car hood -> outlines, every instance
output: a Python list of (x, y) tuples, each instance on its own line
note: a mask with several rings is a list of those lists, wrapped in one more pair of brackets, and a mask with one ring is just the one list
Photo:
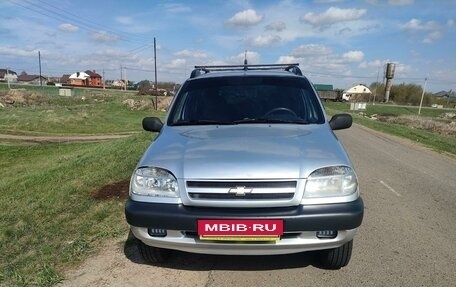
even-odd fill
[(307, 178), (310, 173), (316, 169), (326, 166), (339, 165), (351, 165), (349, 158), (336, 137), (327, 124), (320, 125), (246, 124), (245, 125), (213, 126), (193, 126), (173, 127), (165, 126), (163, 131), (150, 146), (137, 166), (153, 166), (170, 170), (177, 178), (194, 179), (288, 179)]

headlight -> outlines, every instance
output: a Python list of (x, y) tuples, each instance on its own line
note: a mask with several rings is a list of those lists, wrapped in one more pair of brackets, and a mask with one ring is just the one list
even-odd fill
[(334, 166), (330, 167), (327, 167), (315, 170), (308, 178), (306, 184), (304, 194), (304, 198), (332, 197), (349, 195), (357, 191), (358, 184), (356, 176), (352, 168), (345, 166)]
[(149, 196), (162, 197), (171, 197), (175, 198), (178, 197), (178, 186), (176, 178), (168, 171), (160, 168), (150, 167), (144, 167), (142, 168), (138, 168), (134, 173), (131, 180), (131, 185), (130, 190), (133, 194)]

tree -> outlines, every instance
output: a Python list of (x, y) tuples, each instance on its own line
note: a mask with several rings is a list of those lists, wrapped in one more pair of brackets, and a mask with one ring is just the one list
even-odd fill
[[(421, 99), (422, 91), (423, 91), (421, 86), (416, 84), (410, 84), (402, 83), (400, 84), (392, 85), (390, 92), (390, 100), (397, 104), (402, 104), (419, 105)], [(375, 93), (375, 90), (377, 90), (376, 101), (384, 101), (385, 85), (381, 83), (372, 82), (369, 87), (373, 94)], [(423, 100), (423, 105), (430, 105), (432, 102), (431, 94), (426, 93)]]
[(145, 80), (138, 82), (138, 94), (141, 95), (151, 95), (152, 93), (152, 86), (150, 82), (151, 81)]
[(421, 86), (415, 84), (411, 84), (401, 83), (401, 84), (392, 86), (390, 94), (390, 99), (396, 103), (406, 104), (419, 105), (421, 98), (422, 93), (422, 89)]
[(372, 100), (374, 100), (374, 96), (375, 96), (375, 100), (376, 102), (380, 102), (383, 100), (384, 96), (385, 85), (379, 82), (374, 82), (369, 85), (369, 88), (372, 93)]

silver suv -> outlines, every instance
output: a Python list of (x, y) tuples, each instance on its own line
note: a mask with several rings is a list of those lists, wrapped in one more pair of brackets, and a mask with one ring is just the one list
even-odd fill
[(171, 249), (197, 253), (235, 255), (269, 255), (316, 251), (316, 263), (324, 268), (337, 269), (347, 265), (351, 255), (353, 238), (362, 221), (364, 206), (359, 194), (357, 177), (347, 154), (332, 130), (350, 128), (353, 119), (347, 114), (334, 115), (328, 122), (319, 97), (309, 80), (303, 76), (297, 64), (283, 65), (244, 65), (236, 66), (197, 66), (175, 97), (164, 124), (157, 118), (145, 118), (142, 125), (145, 130), (160, 133), (142, 157), (132, 175), (128, 200), (125, 208), (126, 218), (137, 241), (139, 250), (145, 260), (149, 262), (165, 261)]

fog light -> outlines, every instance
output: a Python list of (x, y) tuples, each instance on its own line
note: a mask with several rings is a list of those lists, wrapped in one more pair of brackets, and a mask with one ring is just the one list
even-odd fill
[(337, 231), (333, 230), (326, 230), (322, 231), (317, 231), (316, 234), (317, 238), (322, 239), (331, 239), (336, 237), (337, 235)]
[(154, 228), (148, 228), (148, 234), (153, 237), (163, 237), (167, 236), (167, 232), (166, 229)]

